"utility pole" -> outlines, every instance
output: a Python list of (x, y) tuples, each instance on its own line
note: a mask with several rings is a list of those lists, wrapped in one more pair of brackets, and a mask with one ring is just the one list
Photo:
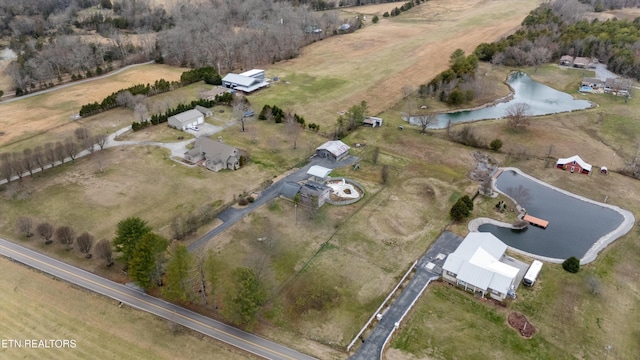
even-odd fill
[(612, 345), (610, 344), (605, 347), (606, 352), (605, 356), (605, 360), (607, 360), (608, 356), (609, 353), (612, 348)]

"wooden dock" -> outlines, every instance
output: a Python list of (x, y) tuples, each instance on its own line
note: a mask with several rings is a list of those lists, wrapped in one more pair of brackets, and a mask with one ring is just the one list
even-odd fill
[(528, 222), (532, 225), (540, 227), (544, 229), (548, 227), (549, 222), (545, 220), (526, 214), (525, 216), (524, 214), (523, 220)]

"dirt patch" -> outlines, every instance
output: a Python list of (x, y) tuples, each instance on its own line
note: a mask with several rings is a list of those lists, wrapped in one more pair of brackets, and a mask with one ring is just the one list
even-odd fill
[(515, 312), (508, 315), (508, 322), (510, 326), (516, 330), (523, 337), (528, 339), (534, 336), (536, 332), (535, 327), (530, 323), (524, 315)]

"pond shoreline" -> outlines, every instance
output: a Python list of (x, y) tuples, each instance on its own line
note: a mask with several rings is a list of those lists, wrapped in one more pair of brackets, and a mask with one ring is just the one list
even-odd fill
[[(510, 167), (504, 167), (502, 173), (508, 171), (512, 171), (530, 180), (563, 194), (588, 203), (615, 211), (623, 217), (622, 222), (613, 230), (603, 235), (597, 240), (593, 244), (586, 252), (580, 260), (580, 264), (587, 264), (595, 260), (598, 254), (614, 241), (625, 235), (631, 230), (635, 223), (635, 218), (631, 212), (614, 205), (599, 202), (567, 191), (554, 186), (525, 173), (518, 168)], [(512, 228), (510, 224), (503, 223), (489, 218), (478, 218), (472, 220), (468, 225), (470, 231), (478, 231), (479, 226), (485, 224), (492, 224), (499, 227)], [(561, 263), (566, 259), (553, 258), (535, 254), (510, 246), (508, 246), (510, 250), (523, 255), (549, 262), (556, 263)], [(505, 193), (499, 190), (496, 185), (497, 178), (492, 180), (492, 186), (495, 191), (509, 198), (517, 204), (515, 200)]]

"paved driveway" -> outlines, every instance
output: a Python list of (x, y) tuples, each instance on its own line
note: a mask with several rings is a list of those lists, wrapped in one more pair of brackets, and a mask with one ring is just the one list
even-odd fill
[(382, 318), (376, 325), (374, 329), (366, 339), (362, 339), (363, 343), (357, 351), (350, 359), (353, 360), (367, 360), (382, 359), (382, 352), (387, 342), (404, 317), (419, 298), (430, 282), (440, 277), (442, 273), (442, 268), (447, 255), (455, 251), (464, 238), (451, 232), (445, 231), (438, 238), (434, 243), (418, 261), (413, 278), (409, 282), (398, 297), (389, 307)]

